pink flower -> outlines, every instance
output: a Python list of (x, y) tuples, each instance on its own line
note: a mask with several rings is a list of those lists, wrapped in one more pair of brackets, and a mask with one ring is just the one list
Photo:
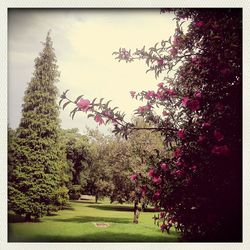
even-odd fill
[(149, 104), (148, 103), (145, 107), (144, 105), (145, 110), (149, 110), (153, 107)]
[(89, 109), (90, 105), (90, 101), (86, 99), (81, 98), (77, 104), (78, 107), (83, 111), (87, 111)]
[(146, 99), (150, 99), (156, 95), (154, 91), (148, 91), (146, 95)]
[(99, 122), (99, 125), (103, 124), (104, 122), (101, 116), (102, 115), (97, 114), (94, 119), (98, 124)]
[(195, 23), (196, 28), (197, 27), (200, 27), (204, 26), (204, 22), (203, 21), (199, 21)]
[(201, 98), (202, 96), (201, 92), (197, 92), (193, 95), (197, 98)]
[(179, 42), (179, 37), (177, 36), (173, 36), (172, 44), (175, 46), (178, 46)]
[(197, 167), (198, 166), (194, 165), (189, 169), (192, 170), (194, 172), (196, 172), (197, 168)]
[(142, 114), (146, 111), (150, 110), (152, 107), (152, 106), (148, 104), (144, 106), (140, 106), (138, 109), (138, 112)]
[(212, 152), (214, 154), (218, 155), (222, 155), (227, 156), (229, 154), (229, 150), (230, 151), (228, 146), (227, 145), (219, 146), (215, 145), (212, 149), (211, 153)]
[(153, 182), (158, 185), (159, 184), (161, 183), (161, 179), (160, 176), (156, 176), (153, 178)]
[(135, 181), (137, 178), (137, 174), (134, 174), (130, 176), (131, 181)]
[(164, 60), (163, 59), (159, 59), (157, 62), (159, 66), (162, 66), (164, 64)]
[(168, 165), (165, 163), (161, 163), (161, 165), (160, 166), (163, 171), (166, 171), (168, 169)]
[(159, 197), (161, 193), (160, 189), (159, 191), (158, 189), (154, 194), (155, 197)]
[(187, 105), (188, 107), (192, 112), (198, 110), (200, 107), (200, 102), (197, 100), (192, 100), (190, 101), (189, 101)]
[(183, 129), (185, 128), (181, 129), (177, 132), (177, 135), (180, 139), (184, 139), (185, 137), (185, 129)]
[(170, 95), (175, 95), (177, 93), (172, 89), (168, 89), (167, 88), (166, 93)]
[(170, 114), (168, 112), (164, 111), (162, 113), (163, 116), (168, 116)]
[(174, 152), (175, 153), (173, 153), (175, 158), (178, 158), (183, 155), (181, 154), (183, 153), (181, 149), (180, 148), (176, 148)]
[(169, 51), (172, 56), (175, 57), (178, 52), (178, 50), (174, 47), (172, 47)]
[(212, 125), (208, 122), (205, 122), (202, 124), (202, 128), (208, 128)]
[(136, 93), (135, 91), (130, 91), (130, 94), (133, 99)]
[(182, 100), (182, 105), (186, 107), (188, 102), (189, 102), (189, 98), (187, 97), (183, 97)]
[(157, 85), (159, 88), (163, 88), (164, 84), (162, 82)]
[(200, 60), (199, 57), (195, 56), (192, 56), (191, 59), (192, 63), (196, 64), (200, 64)]
[(198, 143), (202, 143), (206, 140), (206, 136), (204, 135), (200, 135), (198, 139)]
[(142, 114), (143, 113), (145, 112), (145, 107), (144, 106), (140, 106), (138, 109), (138, 112)]
[(221, 132), (217, 130), (215, 130), (214, 133), (214, 138), (217, 139), (215, 140), (219, 142), (223, 140), (224, 138), (223, 134)]
[(175, 173), (176, 176), (181, 176), (184, 172), (181, 170), (176, 170)]
[(129, 54), (129, 50), (128, 52), (124, 47), (120, 53), (121, 58), (125, 60), (129, 60), (130, 52)]
[(148, 176), (151, 177), (155, 176), (154, 175), (154, 169), (152, 168), (150, 168), (148, 172)]
[(178, 167), (182, 165), (183, 164), (179, 159), (176, 163), (176, 164)]
[(164, 98), (164, 91), (162, 90), (158, 90), (156, 95), (154, 96), (160, 100), (163, 100)]

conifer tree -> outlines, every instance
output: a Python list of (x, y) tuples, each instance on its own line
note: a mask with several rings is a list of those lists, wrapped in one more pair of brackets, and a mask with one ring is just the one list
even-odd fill
[(35, 67), (33, 76), (25, 92), (24, 101), (22, 107), (22, 116), (20, 124), (16, 132), (16, 148), (12, 156), (12, 172), (9, 176), (9, 189), (8, 196), (9, 208), (19, 215), (25, 215), (28, 221), (32, 216), (37, 218), (56, 210), (66, 202), (68, 189), (65, 186), (66, 179), (64, 174), (65, 162), (59, 144), (60, 133), (59, 116), (59, 108), (57, 102), (57, 97), (58, 91), (55, 84), (58, 80), (59, 76), (58, 66), (56, 64), (56, 58), (52, 44), (53, 44), (50, 36), (50, 32), (48, 32), (43, 50), (35, 60)]

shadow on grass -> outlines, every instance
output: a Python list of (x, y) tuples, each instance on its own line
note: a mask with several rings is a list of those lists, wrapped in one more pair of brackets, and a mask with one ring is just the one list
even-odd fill
[(81, 198), (78, 200), (86, 201), (93, 200), (93, 198)]
[(71, 211), (75, 210), (73, 207), (69, 206), (65, 207), (63, 207), (62, 210), (73, 210)]
[(74, 203), (83, 204), (98, 204), (96, 205), (100, 204), (102, 203), (97, 202), (99, 203), (97, 203), (94, 201), (79, 200), (72, 200), (69, 202)]
[(105, 217), (87, 216), (75, 216), (77, 217), (63, 219), (59, 218), (52, 218), (51, 221), (62, 222), (82, 223), (97, 222), (101, 222), (118, 223), (126, 223), (124, 224), (132, 223), (132, 218), (131, 220), (127, 218), (115, 218)]
[(38, 235), (23, 239), (17, 236), (13, 237), (13, 235), (9, 235), (9, 237), (8, 241), (11, 242), (174, 242), (178, 241), (178, 234), (173, 232), (169, 236), (166, 232), (164, 236), (160, 235), (154, 236), (138, 234), (124, 233), (109, 232), (105, 231), (101, 231), (91, 234), (85, 234), (81, 236), (70, 236), (48, 235)]
[(56, 213), (51, 213), (46, 215), (49, 217), (58, 216), (58, 214)]
[(32, 218), (30, 221), (26, 221), (25, 217), (19, 215), (13, 214), (8, 214), (8, 223), (21, 223), (25, 222), (29, 223), (29, 222), (33, 223), (37, 223), (41, 221), (40, 220), (36, 218)]
[[(134, 210), (132, 206), (127, 206), (111, 205), (89, 205), (86, 207), (89, 207), (102, 210), (106, 210), (111, 211), (111, 210), (116, 211), (120, 211), (133, 212)], [(144, 212), (154, 212), (156, 211), (152, 208), (146, 208)]]
[(93, 208), (96, 209), (104, 210), (113, 211), (111, 210), (116, 211), (126, 211), (131, 212), (133, 211), (133, 207), (129, 206), (109, 205), (88, 205), (87, 207)]

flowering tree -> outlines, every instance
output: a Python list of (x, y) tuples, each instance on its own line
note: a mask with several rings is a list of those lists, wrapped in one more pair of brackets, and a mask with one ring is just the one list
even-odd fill
[[(241, 241), (242, 235), (242, 181), (241, 152), (242, 144), (241, 140), (242, 110), (241, 102), (242, 92), (242, 71), (241, 67), (242, 53), (242, 23), (241, 10), (237, 9), (174, 9), (170, 10), (162, 9), (162, 12), (175, 11), (177, 27), (174, 34), (169, 40), (163, 41), (148, 49), (138, 49), (133, 53), (129, 50), (122, 48), (113, 53), (119, 61), (131, 62), (137, 60), (144, 60), (148, 67), (148, 71), (153, 71), (157, 79), (162, 74), (166, 74), (155, 90), (143, 91), (139, 93), (131, 91), (131, 97), (147, 102), (136, 110), (136, 114), (152, 124), (147, 130), (160, 131), (165, 140), (166, 152), (165, 156), (154, 157), (147, 176), (136, 174), (130, 178), (140, 187), (139, 195), (146, 196), (153, 202), (160, 212), (155, 218), (158, 222), (162, 231), (168, 231), (173, 226), (182, 231), (182, 240), (197, 241)], [(112, 122), (114, 126), (113, 133), (123, 135), (126, 139), (133, 130), (145, 129), (125, 121), (124, 114), (109, 106), (110, 102), (83, 99), (80, 95), (74, 102), (67, 98), (67, 90), (61, 97), (61, 102), (65, 101), (63, 108), (72, 102), (77, 106), (71, 111), (72, 118), (78, 110), (88, 113), (88, 117), (93, 117), (98, 124)], [(190, 21), (186, 33), (183, 28), (186, 19)], [(155, 109), (162, 107), (162, 115), (156, 115)]]

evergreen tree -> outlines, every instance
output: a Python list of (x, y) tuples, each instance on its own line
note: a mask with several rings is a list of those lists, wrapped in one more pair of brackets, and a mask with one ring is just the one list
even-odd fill
[(52, 44), (50, 33), (48, 32), (43, 50), (35, 60), (35, 69), (31, 80), (25, 92), (24, 101), (22, 108), (22, 117), (19, 127), (16, 132), (16, 148), (14, 154), (12, 151), (12, 172), (9, 176), (9, 208), (18, 214), (25, 215), (28, 220), (32, 216), (37, 218), (56, 210), (67, 201), (67, 189), (64, 185), (66, 181), (64, 168), (66, 167), (59, 144), (60, 133), (59, 126), (59, 108), (56, 101), (58, 91), (55, 84), (58, 80), (59, 74), (58, 67), (56, 64), (56, 58)]

